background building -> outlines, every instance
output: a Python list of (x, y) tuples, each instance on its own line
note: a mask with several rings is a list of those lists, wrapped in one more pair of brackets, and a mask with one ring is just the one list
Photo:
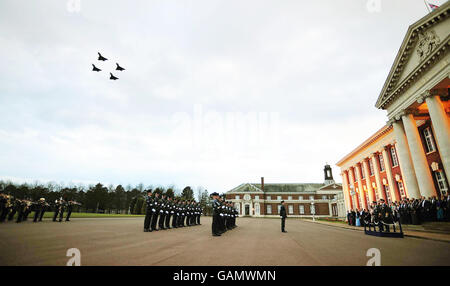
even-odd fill
[(273, 216), (279, 216), (280, 203), (283, 199), (286, 203), (286, 209), (289, 217), (309, 217), (314, 215), (318, 217), (344, 217), (345, 213), (344, 198), (342, 192), (342, 185), (336, 183), (333, 179), (332, 170), (330, 166), (326, 165), (324, 169), (325, 179), (324, 183), (292, 183), (288, 184), (284, 183), (269, 184), (265, 184), (263, 176), (260, 183), (244, 183), (231, 190), (226, 193), (226, 199), (233, 202), (241, 215), (254, 217)]
[(376, 199), (383, 198), (388, 201), (397, 201), (405, 197), (412, 198), (442, 196), (448, 193), (448, 179), (450, 175), (450, 113), (449, 93), (450, 81), (449, 76), (450, 70), (449, 65), (450, 3), (448, 2), (409, 27), (409, 28), (376, 104), (377, 108), (387, 111), (388, 121), (386, 125), (337, 163), (341, 170), (344, 194), (347, 209), (356, 208), (367, 208), (368, 202)]

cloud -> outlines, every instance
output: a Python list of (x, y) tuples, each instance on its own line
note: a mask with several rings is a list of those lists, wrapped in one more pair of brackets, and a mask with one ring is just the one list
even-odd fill
[[(0, 150), (2, 178), (75, 182), (132, 183), (204, 186), (210, 190), (225, 191), (243, 182), (256, 181), (263, 175), (270, 182), (321, 182), (323, 163), (333, 164), (383, 125), (386, 114), (373, 106), (408, 26), (426, 13), (422, 6), (403, 0), (394, 3), (383, 1), (381, 13), (368, 13), (364, 1), (281, 1), (137, 1), (130, 3), (106, 1), (81, 1), (80, 13), (68, 12), (65, 1), (1, 1), (0, 6), (0, 115)], [(103, 63), (97, 61), (98, 50), (110, 60)], [(99, 73), (91, 73), (91, 62), (104, 70)], [(127, 69), (123, 72), (114, 71), (116, 61)], [(110, 70), (121, 79), (109, 81)], [(334, 177), (339, 180), (337, 167)]]

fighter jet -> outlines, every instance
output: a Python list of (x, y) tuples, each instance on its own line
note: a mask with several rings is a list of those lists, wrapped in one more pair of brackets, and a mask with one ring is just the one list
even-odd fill
[(110, 80), (116, 80), (119, 78), (115, 77), (111, 72), (110, 74)]
[(125, 70), (123, 67), (119, 66), (118, 62), (117, 64), (116, 62), (117, 68), (116, 66), (116, 70), (121, 71)]
[(93, 68), (92, 71), (95, 71), (98, 72), (102, 70), (98, 68), (93, 64), (92, 63)]
[(104, 57), (98, 52), (99, 58), (98, 56), (98, 60), (102, 61), (106, 61), (108, 59)]

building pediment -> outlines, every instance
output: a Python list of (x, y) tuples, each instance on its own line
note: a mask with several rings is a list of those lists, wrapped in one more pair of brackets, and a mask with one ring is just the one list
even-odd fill
[(259, 188), (252, 184), (248, 183), (244, 183), (229, 191), (226, 193), (263, 193), (263, 191)]
[(322, 187), (322, 188), (319, 189), (319, 191), (337, 191), (342, 190), (342, 185), (337, 183), (333, 183), (328, 185)]
[(436, 63), (438, 59), (444, 56), (449, 51), (450, 11), (450, 2), (447, 2), (439, 8), (424, 17), (409, 27), (407, 32), (386, 80), (375, 106), (380, 109), (384, 109), (388, 106), (412, 84), (420, 78), (424, 72)]

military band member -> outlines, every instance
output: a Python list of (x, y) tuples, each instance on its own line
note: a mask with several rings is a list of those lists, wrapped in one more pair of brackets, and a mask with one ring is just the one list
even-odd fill
[(67, 209), (68, 213), (67, 213), (65, 221), (70, 221), (70, 217), (74, 206), (80, 206), (81, 204), (75, 201), (71, 200), (67, 202)]
[(155, 211), (154, 206), (154, 200), (152, 197), (152, 190), (148, 190), (147, 192), (146, 201), (146, 210), (144, 222), (144, 232), (151, 232), (152, 230), (150, 227), (152, 218)]
[(8, 214), (12, 211), (14, 204), (14, 200), (12, 196), (10, 195), (4, 195), (4, 201), (5, 199), (4, 206), (0, 215), (0, 222), (4, 222), (8, 216)]
[(34, 217), (33, 222), (37, 222), (41, 217), (41, 212), (42, 214), (45, 210), (46, 205), (45, 198), (40, 198), (38, 202), (35, 205), (35, 213)]
[(151, 230), (154, 231), (158, 231), (157, 226), (158, 216), (159, 218), (161, 207), (161, 201), (159, 198), (159, 192), (155, 191), (154, 193), (154, 197), (153, 204), (155, 210), (152, 217), (151, 224)]
[(53, 217), (53, 221), (56, 222), (57, 217), (59, 216), (59, 222), (62, 222), (63, 218), (64, 211), (66, 206), (66, 202), (64, 201), (62, 197), (60, 199), (55, 201), (55, 212)]

